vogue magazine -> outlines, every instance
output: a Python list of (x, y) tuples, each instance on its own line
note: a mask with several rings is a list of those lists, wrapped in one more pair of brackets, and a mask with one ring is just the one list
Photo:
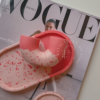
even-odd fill
[[(58, 4), (49, 0), (1, 0), (0, 5), (0, 50), (8, 46), (18, 42), (20, 41), (20, 37), (21, 35), (32, 36), (38, 34), (42, 34), (40, 33), (45, 31), (52, 30), (56, 30), (62, 32), (62, 34), (66, 34), (71, 40), (74, 46), (75, 51), (75, 55), (73, 63), (70, 68), (70, 69), (61, 74), (43, 82), (19, 92), (14, 93), (10, 93), (0, 88), (0, 100), (6, 99), (7, 100), (34, 100), (35, 97), (40, 93), (44, 91), (54, 91), (60, 93), (65, 99), (66, 100), (77, 100), (77, 98), (82, 82), (84, 78), (85, 73), (88, 66), (89, 61), (91, 57), (96, 40), (97, 37), (99, 32), (100, 26), (100, 19), (92, 15), (90, 15), (72, 8)], [(4, 96), (8, 94), (8, 97)]]

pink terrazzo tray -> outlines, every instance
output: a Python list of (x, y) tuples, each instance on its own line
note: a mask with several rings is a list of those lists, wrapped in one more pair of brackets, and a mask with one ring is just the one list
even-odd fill
[(39, 95), (38, 94), (34, 100), (65, 100), (61, 95), (56, 92), (48, 91), (41, 93)]
[[(42, 40), (40, 41), (44, 44), (46, 51), (48, 48), (49, 39), (51, 36), (64, 39), (68, 41), (67, 47), (63, 56), (63, 58), (60, 58), (58, 55), (59, 62), (57, 62), (55, 66), (55, 63), (54, 66), (41, 66), (37, 66), (38, 62), (37, 64), (33, 64), (25, 58), (29, 56), (27, 56), (23, 57), (23, 52), (21, 50), (23, 46), (21, 46), (21, 40), (20, 42), (20, 46), (19, 43), (14, 44), (5, 48), (0, 51), (0, 87), (8, 91), (13, 91), (11, 92), (18, 91), (19, 91), (34, 85), (38, 83), (48, 79), (57, 75), (64, 72), (65, 71), (70, 67), (73, 61), (74, 57), (74, 48), (72, 43), (70, 39), (65, 34), (58, 31), (54, 31), (54, 30), (52, 31), (47, 31), (43, 32), (40, 34), (34, 36), (34, 38), (38, 39)], [(54, 54), (55, 52), (52, 48), (51, 50)]]

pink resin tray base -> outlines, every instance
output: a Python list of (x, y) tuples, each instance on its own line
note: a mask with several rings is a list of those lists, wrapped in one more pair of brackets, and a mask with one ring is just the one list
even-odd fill
[(39, 93), (41, 94), (37, 95), (35, 99), (33, 100), (65, 100), (61, 95), (56, 92), (48, 91), (47, 92)]
[(13, 91), (11, 92), (18, 91), (19, 91), (29, 87), (43, 81), (55, 76), (61, 73), (62, 73), (68, 69), (72, 63), (74, 58), (74, 48), (72, 43), (68, 37), (64, 34), (58, 31), (47, 31), (45, 32), (41, 32), (43, 33), (33, 36), (40, 39), (41, 39), (45, 47), (46, 48), (47, 48), (48, 42), (46, 42), (50, 36), (53, 36), (62, 38), (68, 40), (68, 46), (66, 50), (66, 56), (56, 65), (52, 67), (41, 67), (33, 65), (29, 63), (25, 60), (23, 58), (20, 51), (19, 43), (14, 44), (1, 50), (0, 53), (0, 87), (8, 91)]

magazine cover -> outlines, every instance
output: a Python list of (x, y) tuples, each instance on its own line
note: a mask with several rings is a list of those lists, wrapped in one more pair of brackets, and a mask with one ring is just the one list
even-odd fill
[[(61, 74), (50, 79), (33, 86), (22, 91), (14, 93), (10, 93), (0, 88), (0, 100), (2, 99), (11, 100), (34, 100), (35, 96), (44, 91), (54, 91), (60, 93), (65, 99), (66, 100), (77, 100), (77, 98), (83, 79), (93, 50), (99, 30), (100, 26), (100, 19), (96, 17), (82, 12), (71, 8), (69, 7), (58, 4), (49, 0), (1, 0), (0, 3), (0, 50), (8, 46), (18, 42), (20, 41), (20, 37), (21, 35), (32, 36), (37, 34), (41, 34), (41, 32), (42, 32), (50, 30), (57, 30), (65, 34), (70, 38), (73, 43), (75, 51), (75, 55), (73, 63), (70, 68), (70, 69)], [(7, 95), (8, 97), (4, 96)]]

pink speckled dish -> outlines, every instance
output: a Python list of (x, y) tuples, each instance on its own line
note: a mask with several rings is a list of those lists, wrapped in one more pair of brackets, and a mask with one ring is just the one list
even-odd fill
[(45, 92), (44, 92), (36, 96), (37, 97), (33, 100), (65, 100), (61, 95), (55, 92), (49, 91)]
[(13, 91), (11, 92), (18, 91), (19, 91), (29, 87), (43, 81), (55, 76), (61, 73), (62, 73), (68, 69), (71, 65), (73, 61), (74, 57), (74, 48), (72, 43), (70, 39), (64, 33), (57, 31), (46, 31), (34, 36), (36, 38), (40, 39), (41, 41), (44, 45), (47, 50), (48, 43), (48, 39), (50, 36), (59, 37), (67, 40), (68, 42), (68, 46), (65, 52), (66, 54), (62, 60), (56, 65), (52, 67), (40, 67), (32, 64), (26, 61), (22, 56), (20, 49), (19, 43), (14, 44), (5, 48), (0, 51), (0, 87), (8, 91)]
[(58, 37), (52, 36), (48, 36), (48, 39), (49, 40), (43, 39), (45, 40), (44, 43), (46, 43), (48, 41), (48, 45), (46, 46), (47, 45), (43, 45), (45, 46), (45, 50), (43, 51), (40, 50), (39, 45), (41, 39), (37, 38), (30, 37), (22, 35), (21, 34), (20, 43), (20, 50), (23, 57), (27, 62), (31, 62), (30, 63), (35, 65), (38, 66), (45, 67), (43, 66), (48, 67), (53, 67), (59, 63), (64, 57), (65, 52), (68, 46), (68, 41), (65, 39), (60, 38)]

